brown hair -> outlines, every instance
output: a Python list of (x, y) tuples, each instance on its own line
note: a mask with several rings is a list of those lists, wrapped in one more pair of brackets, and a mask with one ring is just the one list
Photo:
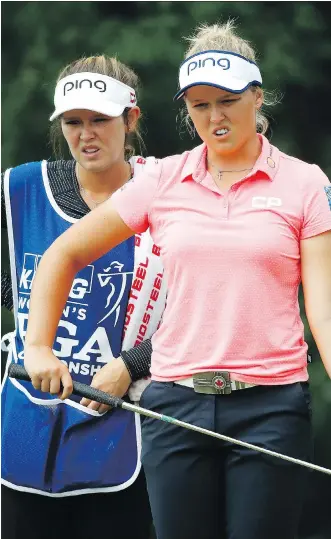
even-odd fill
[[(57, 82), (69, 75), (84, 72), (89, 72), (102, 74), (113, 78), (133, 88), (137, 94), (140, 84), (139, 78), (133, 70), (121, 62), (115, 57), (111, 57), (104, 55), (96, 55), (98, 56), (83, 57), (67, 65), (60, 73), (58, 77)], [(50, 140), (55, 158), (58, 159), (63, 158), (64, 142), (61, 127), (61, 120), (58, 118), (52, 122), (50, 130)], [(140, 153), (145, 146), (137, 123), (134, 131), (126, 135), (125, 142), (125, 159), (128, 160), (131, 156), (135, 154), (134, 141), (134, 137), (137, 139)], [(123, 113), (123, 117), (126, 124), (127, 124), (128, 113), (130, 109), (126, 108)]]
[[(190, 45), (185, 54), (185, 59), (197, 53), (209, 50), (220, 50), (232, 52), (239, 54), (250, 60), (256, 62), (256, 53), (250, 42), (240, 37), (235, 30), (235, 20), (231, 19), (222, 24), (218, 24), (208, 25), (204, 24), (199, 26), (191, 37), (185, 38)], [(257, 132), (265, 134), (269, 126), (269, 122), (266, 116), (261, 110), (257, 110), (256, 115), (256, 126)], [(280, 96), (273, 92), (264, 91), (264, 97), (263, 108), (277, 104), (280, 100)], [(256, 91), (256, 86), (251, 86), (251, 91)], [(187, 125), (187, 126), (192, 133), (192, 125)], [(183, 122), (188, 123), (187, 117), (185, 117)]]

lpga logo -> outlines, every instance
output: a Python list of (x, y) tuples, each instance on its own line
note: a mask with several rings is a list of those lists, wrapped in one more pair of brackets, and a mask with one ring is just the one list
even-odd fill
[(105, 308), (107, 312), (103, 318), (97, 323), (99, 324), (109, 317), (115, 312), (116, 313), (114, 327), (116, 326), (120, 312), (122, 299), (126, 289), (127, 281), (127, 275), (134, 272), (122, 272), (124, 265), (117, 261), (111, 263), (109, 267), (104, 269), (104, 273), (98, 273), (98, 279), (101, 287), (109, 286), (109, 293), (106, 302)]
[(230, 69), (230, 64), (231, 66), (229, 59), (225, 58), (219, 58), (217, 61), (214, 57), (208, 57), (204, 59), (198, 59), (200, 60), (190, 62), (187, 67), (187, 75), (191, 75), (189, 74), (196, 69), (207, 67), (219, 67), (224, 70), (226, 70)]

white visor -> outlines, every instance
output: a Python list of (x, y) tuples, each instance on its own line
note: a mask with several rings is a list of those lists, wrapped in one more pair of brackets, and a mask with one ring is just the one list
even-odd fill
[(238, 54), (226, 51), (210, 50), (190, 56), (181, 64), (179, 74), (179, 83), (180, 89), (173, 98), (178, 101), (184, 94), (186, 90), (193, 86), (200, 85), (207, 85), (217, 87), (233, 93), (243, 93), (250, 85), (262, 85), (262, 79), (260, 71), (255, 63)]
[(119, 117), (127, 107), (134, 107), (137, 103), (134, 89), (110, 77), (97, 73), (85, 72), (67, 76), (60, 80), (56, 86), (54, 100), (55, 110), (50, 118), (50, 122), (65, 112), (77, 109), (91, 110), (112, 117)]

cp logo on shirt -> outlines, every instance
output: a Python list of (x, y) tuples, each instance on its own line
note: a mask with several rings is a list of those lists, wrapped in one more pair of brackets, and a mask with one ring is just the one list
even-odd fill
[(252, 198), (252, 207), (255, 208), (262, 209), (269, 208), (278, 207), (282, 206), (282, 201), (280, 198), (274, 197), (269, 197), (257, 196)]

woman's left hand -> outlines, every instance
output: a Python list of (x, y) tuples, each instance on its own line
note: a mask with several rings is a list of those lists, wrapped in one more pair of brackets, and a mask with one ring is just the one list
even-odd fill
[[(120, 397), (125, 395), (131, 383), (131, 378), (122, 358), (115, 358), (108, 363), (97, 372), (93, 378), (91, 385), (91, 387), (101, 390), (113, 396)], [(99, 412), (100, 414), (108, 411), (111, 407), (86, 398), (83, 398), (80, 402), (80, 404), (86, 407)]]

